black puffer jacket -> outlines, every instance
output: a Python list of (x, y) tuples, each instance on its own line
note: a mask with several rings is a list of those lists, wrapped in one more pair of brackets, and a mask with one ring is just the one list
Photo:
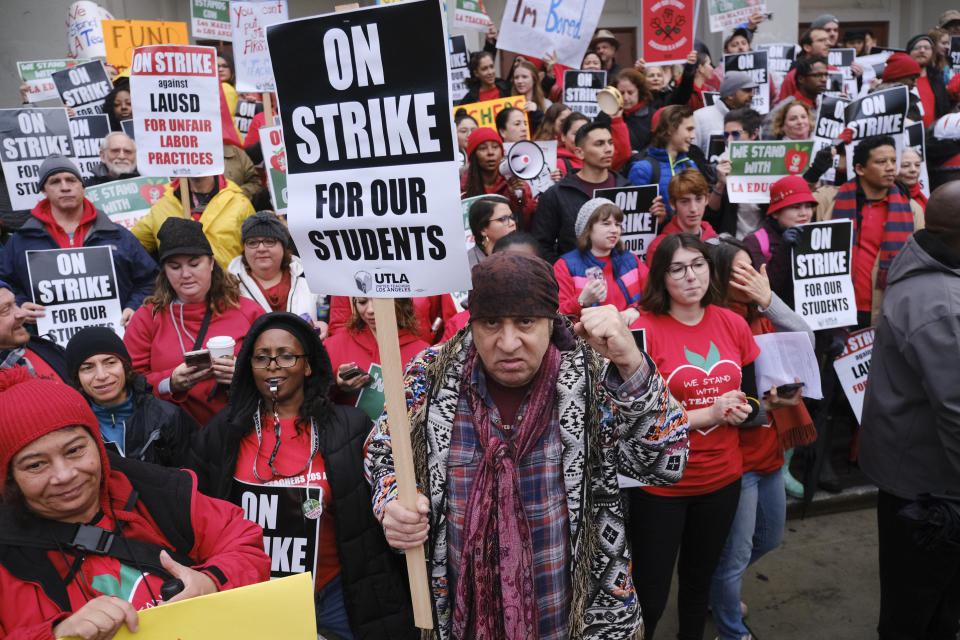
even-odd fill
[(181, 467), (187, 465), (187, 455), (194, 433), (200, 429), (200, 425), (178, 405), (160, 399), (153, 395), (151, 386), (142, 374), (134, 373), (131, 389), (133, 404), (133, 412), (129, 419), (124, 436), (125, 456), (131, 458), (169, 467)]
[[(373, 514), (370, 489), (363, 472), (364, 442), (373, 426), (366, 414), (355, 408), (332, 405), (328, 419), (319, 422), (319, 451), (324, 463), (332, 495), (335, 531), (345, 605), (352, 632), (357, 640), (410, 640), (420, 637), (413, 624), (407, 579), (402, 567), (402, 557), (389, 549), (380, 524)], [(229, 499), (241, 442), (253, 429), (252, 415), (247, 424), (236, 425), (229, 421), (230, 406), (215, 416), (208, 425), (198, 433), (191, 452), (189, 467), (197, 473), (200, 491), (213, 497)]]

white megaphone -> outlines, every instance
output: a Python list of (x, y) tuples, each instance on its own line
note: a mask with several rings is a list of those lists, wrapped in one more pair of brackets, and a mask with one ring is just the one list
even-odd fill
[[(536, 178), (544, 168), (545, 162), (542, 150), (535, 142), (522, 140), (512, 144), (499, 168), (500, 173), (508, 180), (512, 177), (516, 177), (526, 181)], [(522, 196), (522, 190), (517, 190), (518, 199)]]

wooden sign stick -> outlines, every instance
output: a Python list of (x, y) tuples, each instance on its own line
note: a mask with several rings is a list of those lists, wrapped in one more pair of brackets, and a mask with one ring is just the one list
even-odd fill
[(264, 118), (264, 126), (269, 127), (274, 125), (274, 120), (272, 112), (272, 104), (270, 92), (262, 92), (262, 99)]
[[(391, 445), (400, 504), (409, 510), (416, 511), (417, 490), (405, 394), (403, 386), (403, 364), (400, 354), (395, 306), (394, 299), (373, 298), (376, 326), (376, 334), (380, 355), (384, 388), (385, 404), (389, 420)], [(431, 598), (426, 569), (425, 550), (421, 547), (406, 549), (406, 563), (412, 599), (415, 624), (422, 629), (433, 629)]]
[(182, 204), (182, 216), (186, 219), (192, 219), (191, 214), (191, 209), (189, 185), (189, 179), (186, 177), (180, 177), (180, 196)]

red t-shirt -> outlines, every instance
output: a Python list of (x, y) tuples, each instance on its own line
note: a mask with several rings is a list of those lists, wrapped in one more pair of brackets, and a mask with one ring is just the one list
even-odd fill
[(26, 349), (24, 355), (34, 370), (36, 377), (55, 381), (61, 381), (60, 377), (52, 367), (42, 358), (30, 349)]
[[(252, 433), (241, 442), (234, 477), (235, 482), (233, 502), (243, 508), (247, 519), (264, 527), (264, 549), (271, 558), (271, 579), (313, 570), (317, 592), (340, 572), (333, 518), (331, 492), (322, 457), (318, 451), (311, 464), (304, 468), (311, 451), (310, 427), (300, 427), (300, 433), (295, 432), (294, 419), (281, 419), (280, 445), (273, 466), (283, 475), (263, 484), (252, 472), (255, 459), (260, 477), (269, 478), (273, 475), (268, 463), (276, 442), (273, 415), (262, 415), (262, 443), (258, 449), (256, 433)], [(317, 501), (307, 506), (307, 499)]]
[[(780, 444), (776, 429), (772, 423), (773, 419), (768, 412), (768, 424), (739, 429), (739, 440), (744, 472), (751, 471), (765, 475), (776, 471), (782, 467), (784, 462), (783, 450)], [(753, 333), (757, 335), (774, 332), (773, 325), (765, 318), (760, 318), (750, 325)], [(767, 389), (759, 389), (758, 392), (762, 395)]]
[(863, 206), (861, 212), (862, 219), (860, 228), (856, 233), (856, 240), (853, 246), (852, 259), (852, 271), (857, 311), (870, 312), (872, 308), (872, 297), (873, 293), (872, 274), (879, 252), (882, 241), (884, 227), (887, 216), (888, 199), (884, 199), (876, 201), (866, 201)]
[(918, 91), (923, 109), (922, 120), (925, 128), (931, 126), (935, 120), (935, 97), (929, 82), (929, 78), (925, 75), (917, 78), (915, 85)]
[[(647, 351), (666, 380), (671, 393), (688, 411), (710, 407), (718, 396), (741, 387), (741, 367), (754, 361), (759, 353), (759, 349), (745, 320), (734, 312), (709, 304), (700, 323), (686, 326), (669, 315), (655, 315), (645, 311), (631, 327), (646, 329)], [(742, 474), (742, 463), (739, 445), (739, 428), (722, 424), (689, 431), (690, 454), (682, 480), (670, 487), (643, 487), (643, 491), (662, 496), (703, 495), (717, 490), (737, 480)]]
[(493, 89), (487, 90), (480, 90), (478, 93), (478, 101), (480, 102), (499, 99), (501, 96), (498, 88), (494, 87)]

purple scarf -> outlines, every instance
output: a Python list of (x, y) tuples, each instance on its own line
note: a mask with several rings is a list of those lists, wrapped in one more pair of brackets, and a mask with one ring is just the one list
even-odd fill
[(478, 445), (483, 448), (483, 455), (475, 475), (466, 507), (464, 539), (459, 577), (456, 587), (452, 637), (461, 640), (536, 640), (539, 636), (539, 613), (536, 600), (531, 532), (520, 494), (517, 465), (536, 444), (550, 423), (556, 395), (555, 382), (560, 368), (560, 351), (551, 343), (525, 399), (528, 403), (524, 414), (503, 441), (493, 435), (489, 411), (476, 389), (469, 382), (479, 361), (476, 349), (472, 346), (463, 370), (464, 387), (476, 430)]

